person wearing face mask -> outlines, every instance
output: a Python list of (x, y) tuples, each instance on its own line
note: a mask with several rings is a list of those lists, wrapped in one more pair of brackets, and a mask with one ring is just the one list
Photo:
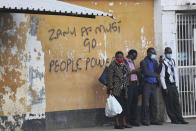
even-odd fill
[(163, 97), (165, 102), (166, 108), (167, 113), (170, 119), (171, 119), (171, 123), (176, 124), (187, 124), (189, 123), (185, 121), (182, 116), (181, 107), (179, 103), (179, 97), (177, 87), (179, 87), (178, 83), (179, 83), (176, 66), (174, 59), (172, 59), (172, 50), (170, 47), (166, 47), (165, 50), (165, 59), (163, 59), (161, 72), (160, 74), (160, 78), (163, 90)]
[(132, 50), (129, 51), (127, 57), (125, 58), (126, 62), (127, 63), (131, 74), (130, 75), (130, 82), (128, 88), (128, 108), (127, 117), (128, 123), (129, 121), (131, 125), (136, 126), (140, 126), (140, 125), (137, 119), (137, 110), (138, 104), (137, 106), (138, 102), (138, 80), (137, 73), (141, 70), (138, 68), (137, 70), (134, 63), (134, 61), (137, 57), (137, 51), (132, 49)]
[[(116, 129), (131, 128), (131, 126), (126, 123), (126, 117), (127, 107), (127, 103), (128, 93), (127, 95), (128, 89), (127, 87), (129, 82), (129, 77), (130, 73), (126, 64), (125, 63), (123, 52), (119, 51), (115, 53), (115, 59), (113, 60), (109, 66), (108, 70), (107, 79), (107, 86), (110, 94), (114, 96), (120, 104), (121, 105), (123, 110), (122, 113), (116, 116), (115, 117), (115, 123), (114, 128)], [(123, 118), (122, 119), (122, 125), (119, 124), (119, 117)]]
[[(142, 100), (142, 124), (146, 126), (149, 126), (150, 124), (154, 125), (163, 125), (157, 119), (157, 92), (159, 73), (159, 69), (158, 62), (155, 60), (156, 56), (156, 52), (154, 48), (148, 48), (147, 52), (147, 56), (141, 61), (140, 65), (142, 74), (143, 74), (144, 83), (143, 87)], [(149, 114), (151, 114), (150, 119), (149, 118)], [(151, 107), (151, 110), (149, 110), (149, 107)], [(150, 120), (150, 123), (149, 122)]]

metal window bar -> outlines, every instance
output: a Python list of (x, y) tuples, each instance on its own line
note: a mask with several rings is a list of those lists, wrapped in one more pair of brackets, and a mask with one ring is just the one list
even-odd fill
[(177, 13), (176, 15), (177, 35), (176, 33), (177, 45), (177, 63), (179, 75), (179, 94), (182, 110), (183, 116), (186, 117), (196, 117), (196, 51), (194, 51), (194, 29), (196, 29), (196, 13)]
[[(195, 101), (193, 103), (195, 104), (193, 106), (194, 115), (196, 115), (196, 78), (194, 78), (195, 79), (194, 81), (195, 81), (195, 82), (193, 83), (193, 91), (195, 92), (193, 93), (194, 95), (193, 95), (193, 100)], [(193, 60), (193, 62), (192, 63), (194, 64), (194, 60), (196, 57), (194, 57), (194, 55), (196, 55), (196, 53), (193, 53), (193, 59), (192, 60)], [(192, 26), (193, 28), (196, 28), (196, 26), (195, 26), (195, 22), (193, 22)], [(193, 16), (193, 21), (196, 21), (196, 16), (195, 15)], [(193, 45), (193, 48), (194, 48), (194, 45)], [(193, 40), (192, 42), (194, 42)], [(194, 32), (193, 32), (194, 33)], [(194, 34), (193, 34), (194, 35)], [(195, 43), (196, 44), (196, 43)], [(195, 88), (194, 87), (195, 87)]]

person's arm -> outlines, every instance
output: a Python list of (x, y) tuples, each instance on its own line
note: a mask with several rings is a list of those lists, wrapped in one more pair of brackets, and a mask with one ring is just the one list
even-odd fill
[(144, 61), (142, 61), (141, 64), (141, 68), (143, 72), (144, 75), (148, 77), (159, 77), (158, 73), (154, 72), (149, 72), (148, 66), (146, 62)]
[(140, 68), (138, 68), (133, 70), (132, 69), (131, 74), (138, 74), (136, 73), (140, 72)]
[(160, 78), (163, 89), (167, 89), (167, 87), (165, 81), (165, 66), (166, 65), (162, 64), (162, 70), (161, 68)]
[(128, 72), (127, 72), (129, 76), (131, 73), (131, 68), (130, 70), (129, 64), (127, 58), (124, 58), (124, 62)]
[(178, 72), (175, 64), (174, 69), (174, 74), (176, 85), (179, 89), (179, 81)]
[(158, 72), (161, 73), (162, 69), (163, 60), (162, 59), (160, 63), (159, 61), (158, 70)]

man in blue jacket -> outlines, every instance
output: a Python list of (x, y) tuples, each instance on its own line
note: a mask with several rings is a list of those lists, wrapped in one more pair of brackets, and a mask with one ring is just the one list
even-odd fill
[[(140, 64), (143, 76), (144, 81), (142, 99), (142, 124), (146, 126), (150, 125), (149, 124), (156, 125), (160, 125), (163, 123), (160, 123), (157, 119), (157, 89), (159, 82), (158, 80), (159, 76), (159, 66), (157, 61), (155, 60), (156, 56), (156, 52), (154, 48), (148, 48), (147, 52), (147, 56), (142, 60)], [(151, 114), (150, 121), (149, 118), (149, 114)], [(150, 111), (149, 109), (150, 106)]]

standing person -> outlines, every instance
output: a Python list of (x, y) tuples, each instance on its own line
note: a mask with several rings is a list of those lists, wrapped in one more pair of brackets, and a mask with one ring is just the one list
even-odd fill
[[(115, 58), (111, 63), (109, 67), (107, 77), (108, 89), (111, 95), (112, 95), (115, 97), (122, 107), (123, 110), (121, 114), (116, 116), (115, 117), (115, 124), (114, 128), (116, 129), (131, 128), (131, 126), (126, 123), (126, 116), (125, 114), (127, 110), (127, 100), (128, 96), (127, 91), (128, 91), (127, 87), (129, 80), (129, 72), (128, 68), (124, 62), (124, 57), (123, 52), (119, 51), (115, 53)], [(123, 118), (122, 119), (122, 125), (119, 124), (119, 117)]]
[(127, 119), (130, 123), (131, 125), (136, 126), (140, 126), (140, 125), (137, 119), (138, 101), (138, 83), (139, 85), (138, 80), (137, 74), (139, 70), (140, 69), (136, 69), (134, 62), (134, 61), (137, 57), (137, 51), (135, 50), (130, 50), (128, 53), (127, 58), (125, 58), (126, 61), (129, 67), (131, 75), (130, 76), (130, 82), (128, 88), (128, 108)]
[[(146, 126), (149, 126), (149, 124), (156, 125), (161, 125), (161, 124), (157, 119), (157, 92), (159, 73), (159, 69), (158, 62), (155, 60), (156, 56), (156, 52), (154, 48), (148, 48), (147, 52), (147, 56), (142, 60), (140, 64), (141, 64), (141, 68), (144, 79), (144, 84), (142, 98), (142, 115), (143, 113), (142, 120), (142, 124)], [(149, 111), (151, 115), (150, 120), (150, 124), (149, 121)], [(151, 110), (149, 110), (149, 107), (151, 107)]]
[(187, 124), (189, 123), (185, 121), (182, 116), (181, 107), (179, 103), (179, 96), (177, 88), (178, 86), (179, 88), (178, 84), (179, 82), (178, 78), (177, 71), (174, 59), (172, 59), (172, 50), (170, 47), (166, 47), (165, 50), (165, 57), (166, 57), (162, 62), (162, 67), (160, 75), (161, 82), (163, 90), (163, 97), (165, 102), (166, 108), (167, 113), (170, 119), (171, 119), (171, 123), (176, 124)]

